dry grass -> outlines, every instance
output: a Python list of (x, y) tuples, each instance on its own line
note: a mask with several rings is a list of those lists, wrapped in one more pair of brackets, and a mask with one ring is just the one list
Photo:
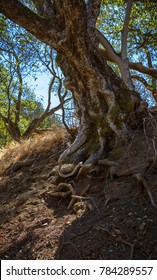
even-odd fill
[(39, 153), (43, 151), (47, 151), (53, 149), (55, 149), (56, 146), (60, 145), (65, 137), (66, 133), (65, 129), (61, 127), (56, 127), (51, 131), (46, 132), (41, 135), (35, 135), (31, 138), (30, 139), (21, 141), (20, 143), (14, 142), (11, 143), (0, 150), (0, 174), (4, 174), (2, 173), (10, 166), (17, 161), (22, 159), (23, 158), (29, 158), (32, 154), (37, 153)]

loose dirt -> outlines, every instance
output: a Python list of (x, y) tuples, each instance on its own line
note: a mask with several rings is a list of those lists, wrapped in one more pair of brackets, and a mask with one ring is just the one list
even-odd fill
[[(0, 259), (59, 259), (63, 260), (72, 259), (109, 259), (157, 259), (157, 144), (157, 124), (155, 116), (144, 121), (144, 125), (134, 132), (130, 141), (119, 149), (114, 151), (107, 160), (117, 163), (111, 167), (104, 165), (97, 164), (77, 178), (77, 174), (64, 178), (60, 177), (54, 170), (61, 152), (69, 144), (67, 136), (57, 140), (39, 151), (35, 149), (25, 154), (20, 158), (5, 168), (0, 178)], [(57, 189), (60, 182), (72, 185), (75, 190), (74, 197), (68, 188)], [(7, 160), (3, 154), (2, 163)], [(74, 202), (68, 207), (72, 197)], [(54, 192), (61, 193), (54, 197)]]

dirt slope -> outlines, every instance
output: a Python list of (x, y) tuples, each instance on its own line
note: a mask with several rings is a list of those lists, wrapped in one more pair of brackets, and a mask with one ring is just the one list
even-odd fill
[(0, 259), (7, 259), (157, 259), (157, 160), (156, 156), (157, 150), (157, 118), (151, 113), (149, 118), (144, 120), (143, 126), (133, 133), (131, 141), (122, 147), (116, 148), (109, 158), (93, 166), (78, 166), (73, 173), (75, 166), (65, 165), (60, 168), (56, 167), (59, 155), (69, 143), (68, 137), (63, 129), (58, 129), (41, 137), (18, 144), (11, 145), (1, 152), (0, 203)]

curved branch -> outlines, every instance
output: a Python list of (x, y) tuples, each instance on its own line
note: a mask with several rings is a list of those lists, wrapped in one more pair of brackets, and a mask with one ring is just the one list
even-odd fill
[[(156, 83), (155, 84), (153, 82), (152, 85), (148, 84), (146, 80), (142, 77), (137, 75), (132, 75), (132, 79), (138, 80), (140, 82), (144, 85), (147, 90), (149, 90), (155, 100), (156, 104), (157, 102), (157, 94)], [(152, 80), (154, 80), (153, 78)], [(156, 82), (156, 79), (155, 81)]]
[(128, 64), (130, 69), (136, 70), (140, 72), (148, 75), (153, 77), (153, 78), (157, 79), (157, 70), (155, 69), (149, 68), (145, 66), (140, 62), (130, 62), (129, 60)]
[(51, 80), (49, 85), (48, 92), (48, 102), (47, 107), (44, 113), (45, 114), (49, 111), (51, 104), (51, 93), (53, 85), (55, 81), (56, 76), (54, 75)]
[(20, 118), (21, 103), (21, 99), (23, 91), (23, 78), (21, 73), (20, 64), (18, 56), (15, 51), (11, 43), (11, 46), (13, 50), (13, 54), (15, 58), (16, 62), (16, 69), (18, 70), (16, 70), (18, 77), (19, 83), (18, 94), (16, 104), (15, 120), (15, 123), (18, 128), (18, 125)]
[[(20, 65), (19, 58), (12, 43), (7, 41), (7, 44), (11, 49), (4, 48), (0, 48), (1, 51), (9, 54), (14, 57), (16, 62), (15, 66), (16, 70), (14, 70), (17, 74), (19, 82), (18, 91), (17, 101), (11, 94), (10, 90), (10, 86), (13, 80), (13, 78), (11, 75), (10, 80), (10, 82), (9, 80), (7, 89), (8, 103), (8, 117), (10, 114), (10, 96), (11, 96), (15, 103), (15, 105), (16, 109), (14, 113), (15, 115), (15, 123), (17, 127), (18, 125), (19, 120), (21, 105), (21, 98), (23, 91), (23, 79), (22, 77)], [(10, 64), (11, 63), (12, 62), (9, 61)], [(10, 73), (11, 73), (11, 69), (10, 69)], [(12, 90), (11, 90), (12, 92), (14, 91)], [(10, 65), (11, 68), (11, 64)]]
[(48, 112), (45, 111), (42, 115), (42, 116), (33, 120), (30, 124), (26, 131), (24, 132), (23, 137), (24, 138), (29, 138), (30, 136), (34, 131), (35, 130), (36, 130), (43, 121), (44, 120), (49, 116), (50, 116), (58, 110), (61, 109), (61, 104), (59, 104), (59, 105), (53, 108)]
[[(127, 57), (123, 57), (117, 54), (114, 49), (109, 42), (101, 33), (101, 32), (96, 29), (96, 33), (98, 37), (99, 42), (101, 43), (106, 50), (107, 55), (117, 64), (120, 70), (121, 76), (123, 80), (129, 89), (132, 90), (134, 89), (134, 86), (132, 82), (130, 73), (128, 63)], [(125, 46), (125, 52), (123, 51), (126, 56), (126, 54), (127, 46)]]
[(34, 35), (39, 40), (48, 44), (49, 43), (49, 39), (52, 39), (51, 40), (53, 47), (57, 47), (55, 40), (56, 36), (58, 36), (56, 33), (57, 29), (56, 22), (53, 22), (53, 21), (52, 17), (51, 20), (42, 17), (38, 15), (25, 6), (20, 2), (16, 0), (0, 0), (0, 13), (2, 13), (8, 18), (21, 26)]
[(150, 91), (154, 90), (153, 89), (153, 87), (149, 84), (147, 82), (144, 78), (137, 75), (132, 75), (132, 79), (134, 79), (139, 81)]
[[(140, 62), (132, 62), (128, 61), (128, 65), (130, 69), (135, 70), (141, 73), (146, 74), (156, 79), (157, 79), (157, 70), (155, 69), (149, 68), (145, 66)], [(106, 58), (108, 62), (109, 61), (115, 63), (118, 65), (114, 59), (111, 55), (110, 53), (109, 53), (105, 50), (99, 48), (99, 50), (100, 54)], [(116, 53), (117, 56), (120, 55)]]
[(98, 37), (99, 43), (106, 49), (104, 50), (99, 48), (100, 53), (105, 54), (107, 54), (103, 56), (107, 57), (105, 56), (107, 55), (109, 58), (110, 59), (117, 64), (119, 64), (120, 58), (117, 53), (116, 53), (114, 49), (110, 43), (104, 35), (102, 35), (102, 34), (99, 30), (95, 28), (95, 32), (97, 37)]

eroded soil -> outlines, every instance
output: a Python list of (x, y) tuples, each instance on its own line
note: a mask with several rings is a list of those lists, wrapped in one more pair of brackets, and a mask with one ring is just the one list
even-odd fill
[[(156, 148), (157, 148), (156, 129), (152, 129), (153, 126), (147, 125), (142, 129), (135, 132), (131, 141), (125, 145), (121, 151), (121, 157), (117, 154), (111, 156), (109, 160), (115, 161), (117, 165), (111, 168), (104, 165), (99, 165), (95, 166), (86, 173), (77, 177), (77, 174), (68, 178), (54, 178), (53, 168), (57, 165), (57, 161), (61, 150), (61, 144), (57, 145), (52, 149), (33, 154), (29, 157), (30, 164), (22, 164), (27, 158), (23, 158), (6, 170), (0, 179), (0, 259), (7, 259), (93, 259), (157, 259), (157, 171)], [(78, 197), (74, 199), (72, 206), (68, 210), (68, 206), (72, 198), (70, 193), (62, 197), (53, 195), (56, 185), (61, 182), (72, 183)]]

